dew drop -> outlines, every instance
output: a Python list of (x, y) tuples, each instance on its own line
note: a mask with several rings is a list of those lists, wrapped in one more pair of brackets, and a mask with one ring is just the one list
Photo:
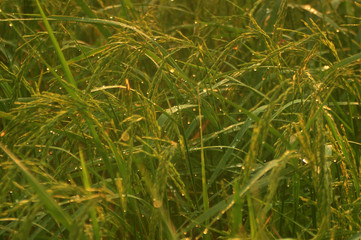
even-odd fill
[(325, 71), (329, 69), (331, 67), (327, 65), (326, 65), (322, 67), (322, 71)]
[(153, 199), (153, 206), (156, 208), (160, 208), (162, 206), (162, 202), (161, 201), (157, 199)]

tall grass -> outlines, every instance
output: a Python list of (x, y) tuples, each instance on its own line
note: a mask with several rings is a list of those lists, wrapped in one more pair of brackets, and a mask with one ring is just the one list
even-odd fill
[(360, 136), (361, 56), (360, 3), (346, 0), (334, 1), (289, 1), (283, 0), (251, 1), (182, 1), (178, 0), (164, 1), (55, 1), (5, 0), (0, 2), (0, 149), (0, 199), (0, 237), (4, 239), (312, 239), (356, 239), (361, 229), (360, 174), (361, 140)]

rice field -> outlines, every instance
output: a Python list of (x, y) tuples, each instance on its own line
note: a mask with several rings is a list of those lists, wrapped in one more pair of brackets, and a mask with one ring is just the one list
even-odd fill
[(360, 158), (361, 154), (361, 2), (348, 0), (253, 0), (122, 0), (118, 1), (102, 0), (51, 1), (31, 0), (1, 0), (0, 8), (0, 239), (190, 239), (336, 239), (361, 239)]

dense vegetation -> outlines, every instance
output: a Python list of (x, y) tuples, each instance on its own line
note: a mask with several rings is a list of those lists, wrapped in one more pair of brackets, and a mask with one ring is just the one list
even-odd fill
[(0, 226), (0, 239), (315, 239), (356, 239), (361, 227), (360, 163), (361, 151), (361, 52), (361, 1), (341, 0), (308, 1), (304, 0), (140, 0), (136, 1), (84, 0), (1, 0), (0, 5)]

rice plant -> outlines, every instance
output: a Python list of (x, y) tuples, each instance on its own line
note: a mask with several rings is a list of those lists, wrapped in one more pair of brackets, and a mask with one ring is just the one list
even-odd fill
[(258, 1), (240, 0), (210, 1), (170, 0), (117, 1), (99, 0), (54, 1), (28, 0), (3, 0), (0, 4), (0, 181), (0, 239), (359, 239), (361, 230), (360, 172), (361, 142), (361, 67), (361, 2), (346, 0), (303, 1), (272, 0)]

